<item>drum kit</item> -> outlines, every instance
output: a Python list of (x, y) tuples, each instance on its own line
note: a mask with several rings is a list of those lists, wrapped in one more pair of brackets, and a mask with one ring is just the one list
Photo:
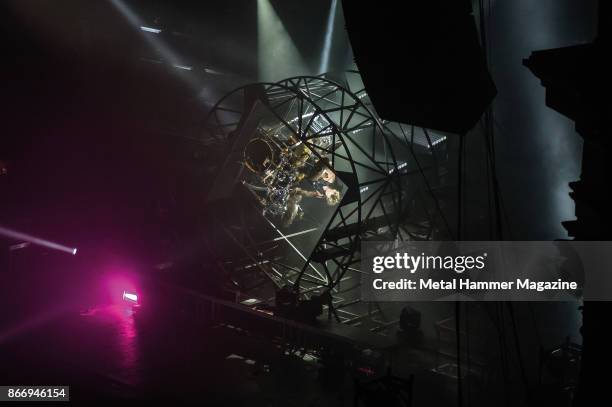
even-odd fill
[[(320, 158), (301, 141), (296, 139), (293, 135), (286, 136), (275, 131), (269, 131), (260, 133), (248, 142), (243, 151), (243, 158), (244, 164), (251, 174), (250, 180), (242, 182), (257, 195), (264, 207), (263, 214), (281, 217), (287, 212), (290, 196), (297, 183), (301, 181), (301, 174), (306, 166), (312, 165)], [(331, 137), (310, 139), (308, 142), (324, 149), (330, 148), (331, 142)]]
[(264, 215), (278, 216), (282, 217), (287, 210), (291, 190), (299, 179), (299, 166), (296, 166), (296, 148), (300, 143), (291, 143), (290, 139), (284, 140), (277, 135), (264, 135), (253, 138), (245, 147), (243, 157), (245, 167), (249, 170), (252, 175), (250, 182), (244, 183), (253, 190), (263, 192)]

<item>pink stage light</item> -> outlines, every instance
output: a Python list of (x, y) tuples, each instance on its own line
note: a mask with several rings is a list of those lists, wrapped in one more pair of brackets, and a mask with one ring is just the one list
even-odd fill
[(114, 264), (108, 267), (111, 271), (102, 277), (103, 286), (107, 291), (107, 299), (113, 304), (121, 308), (128, 307), (128, 308), (140, 306), (143, 293), (139, 284), (139, 278), (135, 273), (127, 270), (135, 268), (131, 265), (125, 264)]
[(137, 294), (126, 291), (123, 291), (123, 300), (134, 303), (136, 303), (138, 302), (138, 298)]

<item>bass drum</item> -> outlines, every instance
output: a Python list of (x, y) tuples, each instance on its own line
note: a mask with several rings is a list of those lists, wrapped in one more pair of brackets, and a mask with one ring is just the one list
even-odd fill
[(254, 138), (248, 142), (244, 149), (243, 158), (245, 166), (253, 173), (263, 177), (266, 171), (277, 167), (280, 160), (279, 158), (280, 152), (276, 145), (262, 138)]

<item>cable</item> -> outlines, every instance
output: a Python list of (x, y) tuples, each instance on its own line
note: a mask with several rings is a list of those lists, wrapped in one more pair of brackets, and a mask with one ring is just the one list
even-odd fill
[(456, 328), (457, 355), (457, 388), (458, 406), (461, 407), (463, 403), (462, 387), (461, 368), (461, 364), (460, 335), (460, 302), (455, 300)]
[(528, 404), (531, 398), (530, 395), (530, 390), (523, 361), (522, 356), (518, 333), (514, 311), (512, 303), (508, 302), (509, 313), (510, 313), (513, 330), (513, 334), (516, 348), (519, 365), (522, 380), (525, 387), (526, 394)]
[(467, 406), (471, 405), (471, 372), (470, 349), (470, 345), (469, 322), (469, 316), (468, 311), (469, 307), (469, 303), (466, 303), (465, 308), (465, 318), (464, 326), (465, 324), (466, 342), (466, 359), (467, 367), (466, 372), (467, 370), (466, 378), (467, 378), (466, 382), (467, 394)]
[(501, 367), (502, 377), (503, 375), (505, 401), (506, 405), (510, 405), (510, 399), (509, 401), (507, 386), (508, 382), (508, 378), (507, 374), (508, 366), (506, 351), (507, 346), (505, 342), (505, 334), (503, 314), (503, 308), (501, 308), (501, 303), (497, 301), (496, 305), (497, 315), (498, 320), (497, 325), (499, 338), (499, 342), (500, 358), (502, 366)]
[[(499, 195), (500, 203), (503, 219), (506, 223), (506, 229), (508, 233), (510, 240), (515, 240), (515, 236), (512, 230), (511, 225), (512, 225), (509, 220), (504, 202), (503, 195), (500, 188)], [(501, 124), (493, 117), (493, 124), (497, 127), (498, 131), (505, 134), (506, 131)]]
[(462, 199), (463, 168), (464, 143), (466, 135), (460, 135), (459, 142), (458, 163), (457, 198), (458, 201), (457, 204), (457, 239), (459, 242), (462, 238), (462, 215), (463, 210)]
[[(493, 215), (492, 208), (493, 207), (492, 200), (492, 189), (491, 191), (492, 178), (490, 172), (490, 166), (487, 161), (485, 166), (487, 191), (487, 219), (489, 220), (488, 225), (489, 239), (492, 240), (494, 239), (494, 234), (491, 220)], [(483, 140), (485, 140), (485, 146), (486, 144), (486, 135), (483, 128)], [(485, 124), (481, 122), (481, 124)]]
[[(500, 201), (500, 190), (496, 167), (495, 142), (493, 120), (493, 110), (490, 104), (487, 108), (484, 114), (483, 121), (486, 151), (487, 149), (487, 164), (490, 168), (491, 172), (491, 178), (493, 185), (493, 200), (495, 211), (495, 221), (497, 236), (498, 240), (503, 240), (502, 211)], [(479, 0), (479, 19), (481, 47), (486, 64), (490, 68), (489, 50), (490, 44), (487, 39), (487, 27), (485, 23), (485, 8), (483, 0)], [(491, 9), (489, 3), (488, 7), (489, 15)]]
[[(439, 200), (435, 194), (429, 182), (422, 166), (417, 156), (412, 147), (412, 143), (408, 141), (407, 136), (400, 124), (400, 129), (404, 138), (406, 143), (410, 146), (409, 150), (417, 166), (419, 172), (425, 184), (426, 188), (434, 202), (436, 206), (437, 211), (440, 215), (449, 236), (450, 240), (455, 240), (453, 236), (452, 230), (448, 221), (441, 208)], [(389, 130), (397, 139), (401, 141), (401, 139), (393, 132)], [(414, 134), (414, 126), (411, 126), (411, 133)]]

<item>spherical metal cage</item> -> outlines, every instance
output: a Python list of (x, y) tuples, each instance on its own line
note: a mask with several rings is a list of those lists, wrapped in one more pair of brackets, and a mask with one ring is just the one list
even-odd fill
[[(339, 80), (332, 80), (327, 75), (293, 77), (274, 83), (262, 83), (240, 87), (224, 96), (211, 110), (206, 121), (207, 134), (219, 144), (230, 148), (239, 133), (248, 127), (247, 122), (256, 104), (262, 106), (268, 116), (256, 123), (262, 139), (274, 135), (272, 142), (280, 145), (279, 150), (302, 145), (316, 162), (325, 159), (334, 175), (343, 183), (344, 193), (311, 251), (297, 257), (292, 264), (282, 264), (277, 260), (266, 259), (265, 250), (250, 234), (251, 227), (244, 223), (234, 229), (247, 236), (231, 236), (234, 242), (246, 242), (242, 247), (249, 261), (253, 262), (279, 286), (288, 285), (307, 298), (310, 293), (326, 291), (334, 296), (356, 289), (360, 284), (359, 255), (361, 242), (365, 240), (387, 240), (402, 239), (402, 223), (417, 211), (429, 217), (428, 203), (421, 202), (421, 208), (416, 208), (422, 197), (417, 191), (420, 165), (416, 160), (413, 142), (406, 137), (403, 126), (381, 121), (368, 103), (367, 94), (360, 82), (353, 79), (359, 73), (349, 72)], [(433, 221), (428, 224), (421, 236), (425, 239), (430, 238)], [(254, 190), (265, 189), (265, 185), (254, 182), (250, 187)], [(278, 233), (283, 233), (268, 220)]]

